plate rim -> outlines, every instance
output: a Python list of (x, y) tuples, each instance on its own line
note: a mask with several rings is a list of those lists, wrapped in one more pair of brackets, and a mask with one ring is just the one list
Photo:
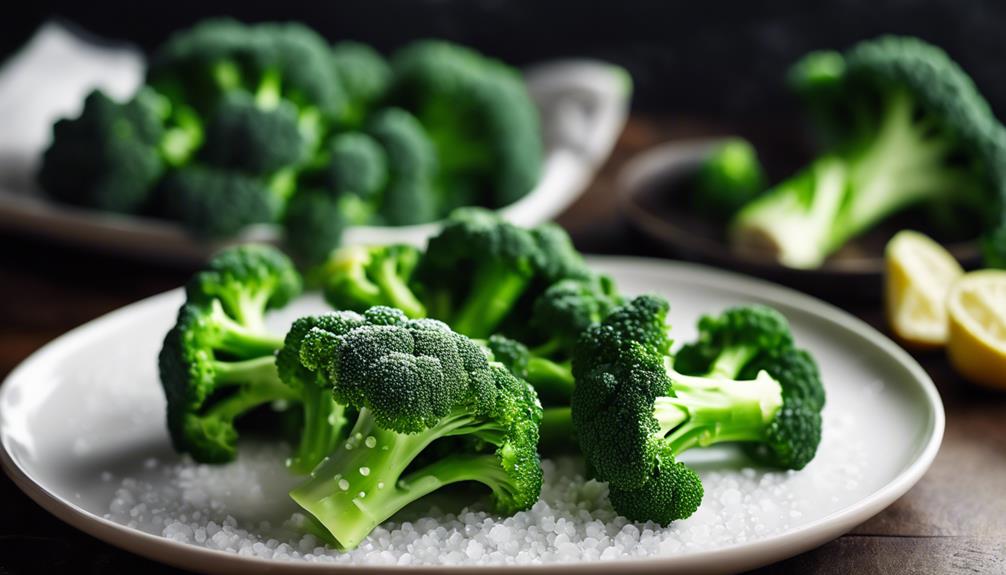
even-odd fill
[[(846, 507), (797, 528), (762, 539), (687, 554), (637, 559), (533, 565), (364, 565), (284, 561), (243, 556), (226, 551), (195, 546), (134, 529), (95, 514), (46, 489), (42, 483), (31, 476), (11, 454), (8, 445), (10, 437), (5, 428), (7, 398), (22, 375), (55, 354), (61, 354), (84, 343), (92, 332), (105, 330), (143, 308), (150, 308), (179, 297), (183, 288), (177, 288), (133, 302), (83, 324), (46, 343), (15, 367), (0, 386), (0, 466), (22, 492), (56, 518), (106, 543), (157, 562), (202, 572), (226, 573), (415, 572), (467, 571), (483, 573), (509, 572), (534, 573), (579, 571), (605, 573), (613, 569), (659, 572), (672, 568), (688, 571), (708, 569), (712, 560), (718, 573), (734, 566), (748, 570), (800, 554), (832, 540), (886, 508), (910, 489), (926, 473), (939, 450), (945, 428), (945, 412), (938, 390), (927, 373), (912, 356), (880, 331), (838, 307), (817, 298), (765, 280), (696, 263), (631, 256), (587, 256), (588, 264), (610, 269), (623, 268), (628, 270), (677, 274), (698, 282), (729, 281), (734, 291), (801, 310), (866, 340), (909, 374), (912, 385), (921, 389), (929, 421), (927, 436), (911, 461), (884, 485)], [(208, 561), (213, 563), (213, 570), (203, 570)]]

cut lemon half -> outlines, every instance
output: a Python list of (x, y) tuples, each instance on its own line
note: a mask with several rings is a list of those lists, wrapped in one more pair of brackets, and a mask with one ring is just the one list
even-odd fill
[(964, 273), (958, 262), (939, 244), (921, 233), (907, 230), (898, 233), (887, 244), (885, 252), (885, 308), (888, 322), (896, 336), (907, 345), (920, 348), (932, 348), (945, 345), (948, 335), (948, 323), (945, 302), (951, 287)]
[(971, 381), (991, 387), (1006, 388), (1006, 270), (984, 270), (967, 274), (954, 284), (948, 297), (949, 333), (947, 349), (950, 360), (957, 371)]

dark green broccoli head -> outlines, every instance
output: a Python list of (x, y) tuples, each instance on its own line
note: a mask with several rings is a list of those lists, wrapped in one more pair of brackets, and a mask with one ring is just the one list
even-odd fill
[(282, 200), (270, 187), (269, 182), (237, 172), (204, 166), (192, 165), (171, 173), (162, 182), (157, 192), (157, 202), (162, 214), (183, 224), (187, 230), (200, 237), (211, 238), (222, 238), (234, 236), (248, 225), (275, 221), (282, 208)]
[(366, 199), (378, 199), (388, 183), (388, 158), (381, 144), (367, 134), (356, 132), (346, 132), (334, 136), (327, 146), (329, 160), (324, 172), (324, 184), (331, 189), (340, 193), (351, 193)]
[(446, 187), (455, 190), (488, 189), (492, 193), (483, 201), (494, 207), (508, 205), (524, 196), (536, 185), (541, 172), (543, 146), (537, 111), (518, 72), (500, 62), (486, 58), (468, 48), (440, 41), (421, 41), (412, 44), (397, 53), (392, 60), (394, 76), (390, 97), (393, 102), (415, 113), (430, 131), (430, 136), (436, 146)]
[(287, 205), (283, 218), (286, 247), (304, 264), (310, 266), (322, 264), (340, 244), (346, 227), (366, 224), (374, 214), (375, 208), (373, 204), (354, 194), (337, 192), (329, 189), (319, 188), (302, 188), (294, 194)]
[(374, 306), (387, 306), (399, 309), (412, 319), (426, 316), (425, 308), (409, 287), (413, 273), (420, 260), (421, 254), (417, 248), (407, 245), (390, 245), (386, 246), (347, 246), (334, 251), (325, 262), (320, 273), (324, 297), (333, 308), (363, 311)]
[(555, 346), (567, 356), (583, 331), (591, 325), (601, 321), (623, 301), (608, 276), (599, 276), (588, 280), (567, 279), (552, 284), (535, 300), (530, 324), (538, 333), (543, 334), (548, 342), (554, 342)]
[(248, 244), (227, 249), (214, 256), (203, 271), (197, 274), (188, 282), (186, 289), (189, 300), (202, 303), (219, 300), (228, 314), (249, 325), (260, 325), (265, 312), (270, 309), (282, 308), (299, 295), (302, 289), (302, 280), (293, 263), (280, 251), (270, 246), (259, 244)]
[(717, 145), (700, 165), (694, 179), (693, 203), (698, 211), (712, 217), (728, 217), (753, 199), (766, 188), (766, 178), (755, 148), (747, 141), (741, 138), (731, 138)]
[(781, 353), (794, 345), (788, 322), (778, 311), (763, 305), (746, 305), (731, 308), (716, 316), (703, 316), (698, 323), (699, 337), (696, 342), (683, 346), (675, 357), (675, 370), (687, 374), (710, 374), (732, 379), (737, 378), (748, 363), (765, 355)]
[(764, 442), (744, 445), (746, 452), (754, 458), (767, 464), (784, 469), (801, 470), (814, 458), (821, 439), (822, 423), (820, 408), (814, 407), (811, 403), (793, 396), (786, 397), (784, 393), (784, 402), (765, 432)]
[(626, 489), (613, 485), (609, 489), (609, 497), (613, 506), (620, 514), (631, 520), (641, 522), (651, 521), (664, 525), (690, 516), (698, 509), (704, 494), (702, 483), (695, 471), (683, 464), (674, 460), (674, 455), (669, 448), (663, 447), (658, 452), (652, 477), (639, 487)]
[(345, 90), (349, 101), (345, 122), (351, 125), (360, 125), (372, 107), (383, 99), (392, 79), (390, 66), (380, 54), (368, 45), (350, 41), (343, 41), (332, 46), (331, 53), (332, 61), (336, 74)]
[(495, 333), (487, 339), (486, 346), (495, 360), (503, 364), (514, 376), (524, 380), (528, 380), (528, 370), (531, 353), (525, 345), (518, 341)]
[(42, 167), (38, 177), (40, 184), (50, 196), (62, 202), (109, 211), (131, 213), (142, 208), (166, 168), (158, 147), (165, 132), (157, 96), (144, 90), (134, 99), (125, 103), (117, 103), (96, 89), (86, 99), (79, 118), (59, 120), (54, 126), (52, 142), (44, 154)]
[(546, 223), (533, 228), (531, 232), (537, 242), (541, 255), (539, 267), (539, 273), (544, 283), (551, 284), (564, 279), (573, 279), (586, 280), (592, 278), (593, 274), (584, 261), (583, 257), (576, 249), (566, 231), (554, 223)]
[(298, 124), (298, 111), (288, 102), (281, 102), (274, 107), (264, 108), (258, 105), (252, 95), (244, 92), (235, 92), (224, 96), (207, 125), (205, 146), (200, 150), (201, 158), (213, 166), (242, 171), (254, 175), (268, 175), (285, 167), (299, 164), (306, 160), (308, 146)]
[(436, 152), (419, 120), (404, 110), (390, 108), (381, 111), (371, 118), (367, 126), (367, 131), (384, 149), (387, 159), (389, 181), (384, 191), (381, 203), (381, 213), (386, 223), (396, 226), (426, 223), (434, 220), (437, 215), (437, 196), (435, 178), (438, 169)]

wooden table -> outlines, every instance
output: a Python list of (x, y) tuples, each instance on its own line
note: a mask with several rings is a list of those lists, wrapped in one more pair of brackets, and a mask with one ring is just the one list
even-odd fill
[[(943, 446), (928, 474), (902, 499), (846, 536), (800, 556), (766, 568), (756, 573), (1006, 573), (1006, 393), (997, 394), (972, 387), (954, 374), (941, 353), (916, 356), (937, 384), (946, 406), (947, 424)], [(151, 264), (91, 253), (0, 233), (0, 377), (5, 376), (31, 352), (69, 329), (126, 304), (181, 284), (192, 270), (164, 268)], [(114, 572), (176, 573), (172, 569), (123, 552), (68, 527), (39, 508), (3, 477), (0, 481), (0, 573)], [(632, 154), (667, 139), (710, 134), (707, 126), (633, 118), (608, 164), (586, 195), (560, 219), (583, 251), (656, 256), (661, 252), (630, 231), (618, 215), (611, 185), (618, 168)], [(882, 314), (875, 303), (833, 301), (882, 330)]]

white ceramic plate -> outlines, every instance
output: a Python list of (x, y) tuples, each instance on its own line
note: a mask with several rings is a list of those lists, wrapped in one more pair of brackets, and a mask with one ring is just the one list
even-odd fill
[[(143, 58), (131, 48), (101, 48), (54, 23), (44, 25), (21, 54), (0, 72), (0, 125), (12, 127), (7, 133), (0, 133), (0, 227), (103, 250), (167, 261), (199, 262), (228, 243), (251, 241), (279, 243), (282, 231), (275, 225), (254, 225), (226, 243), (209, 243), (196, 240), (177, 224), (158, 219), (110, 214), (49, 202), (33, 182), (39, 155), (47, 144), (53, 120), (79, 113), (81, 96), (97, 85), (121, 96), (130, 93), (143, 77)], [(625, 123), (632, 91), (631, 80), (624, 68), (593, 60), (566, 60), (539, 64), (524, 71), (529, 91), (539, 109), (545, 144), (543, 171), (539, 184), (521, 200), (499, 211), (505, 218), (520, 226), (532, 226), (555, 218), (581, 194), (610, 153)], [(440, 227), (434, 223), (416, 226), (390, 227), (360, 226), (346, 230), (344, 244), (423, 243)], [(30, 98), (31, 91), (55, 95), (44, 98)]]
[[(672, 303), (671, 319), (678, 339), (691, 339), (697, 315), (744, 302), (764, 302), (781, 310), (791, 321), (797, 340), (818, 358), (828, 393), (825, 421), (853, 417), (862, 424), (847, 426), (841, 437), (826, 437), (816, 461), (828, 459), (837, 444), (862, 446), (858, 461), (845, 462), (857, 468), (856, 480), (804, 486), (809, 508), (782, 533), (724, 547), (640, 560), (575, 564), (578, 569), (599, 573), (630, 568), (635, 571), (725, 573), (749, 569), (803, 552), (840, 535), (884, 508), (903, 494), (923, 475), (938, 450), (944, 427), (943, 408), (935, 388), (920, 366), (896, 345), (864, 323), (818, 300), (760, 281), (695, 265), (626, 258), (597, 258), (590, 261), (598, 269), (612, 274), (626, 293), (654, 292), (667, 296)], [(143, 462), (150, 457), (173, 461), (163, 423), (163, 402), (154, 363), (161, 338), (173, 321), (183, 293), (177, 289), (128, 306), (62, 336), (30, 357), (11, 374), (0, 390), (0, 435), (3, 467), (21, 489), (50, 512), (82, 530), (122, 548), (170, 564), (207, 573), (302, 573), (351, 568), (302, 562), (273, 562), (179, 543), (105, 520), (115, 485), (100, 477), (105, 470), (142, 472)], [(324, 309), (318, 297), (304, 297), (271, 321), (281, 324), (300, 314)], [(525, 571), (557, 571), (568, 565), (520, 567)], [(707, 502), (722, 495), (706, 491)]]

